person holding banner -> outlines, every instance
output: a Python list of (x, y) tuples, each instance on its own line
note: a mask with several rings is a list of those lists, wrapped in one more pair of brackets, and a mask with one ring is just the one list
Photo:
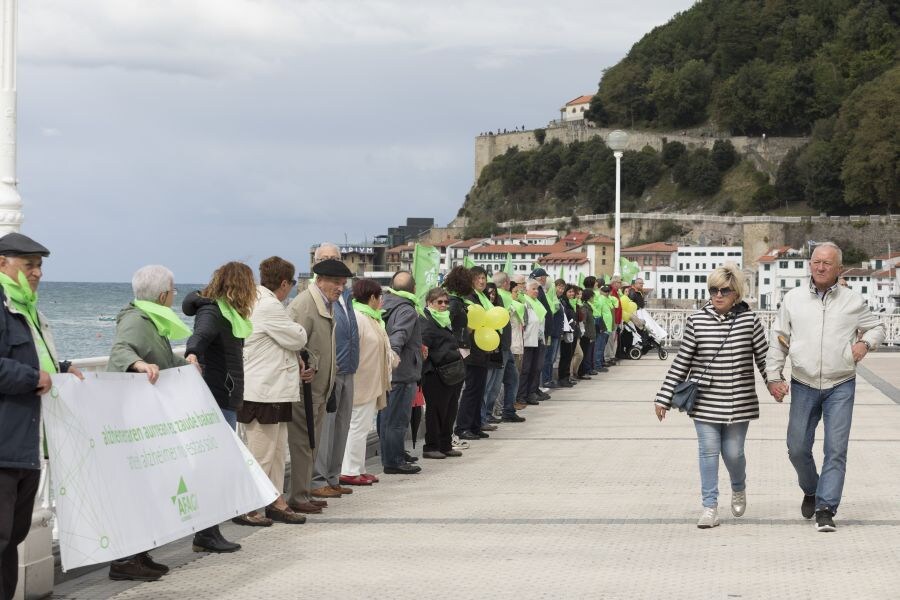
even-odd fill
[[(300, 363), (296, 354), (306, 345), (307, 335), (303, 327), (290, 319), (283, 304), (296, 283), (294, 265), (283, 258), (273, 256), (262, 261), (259, 266), (260, 284), (257, 289), (257, 299), (250, 316), (253, 331), (246, 340), (244, 348), (244, 401), (237, 412), (237, 421), (243, 424), (247, 446), (279, 493), (284, 490), (285, 468), (285, 447), (287, 443), (287, 425), (291, 420), (294, 405), (300, 401)], [(231, 519), (238, 524), (252, 526), (270, 526), (275, 521), (290, 524), (303, 524), (306, 518), (290, 509), (280, 493), (275, 501), (265, 508), (265, 516), (255, 511)]]
[[(182, 310), (186, 316), (195, 316), (193, 333), (187, 342), (185, 356), (188, 362), (199, 362), (202, 368), (202, 374), (225, 419), (232, 428), (236, 428), (236, 411), (242, 406), (244, 390), (243, 351), (244, 341), (252, 332), (252, 325), (248, 318), (256, 301), (256, 286), (251, 268), (243, 263), (232, 261), (216, 269), (206, 287), (201, 291), (190, 292), (182, 304)], [(221, 553), (237, 551), (241, 548), (240, 544), (227, 541), (216, 525), (194, 534), (193, 551)]]
[(41, 469), (40, 435), (41, 407), (40, 396), (49, 391), (52, 384), (50, 376), (55, 373), (70, 373), (83, 380), (79, 370), (66, 362), (58, 362), (49, 324), (37, 309), (37, 291), (42, 275), (43, 258), (51, 254), (47, 248), (28, 237), (18, 233), (10, 233), (0, 238), (0, 369), (0, 599), (13, 599), (18, 581), (18, 545), (25, 540), (31, 526), (35, 498), (39, 485)]
[[(116, 319), (116, 334), (107, 365), (107, 372), (132, 372), (145, 373), (151, 383), (156, 383), (160, 370), (179, 367), (188, 364), (186, 359), (173, 353), (170, 340), (188, 338), (192, 332), (171, 308), (176, 294), (173, 274), (168, 268), (158, 265), (148, 265), (135, 272), (132, 279), (132, 287), (135, 299), (120, 311)], [(155, 581), (170, 571), (168, 567), (153, 560), (147, 551), (110, 562), (108, 577), (113, 580)]]

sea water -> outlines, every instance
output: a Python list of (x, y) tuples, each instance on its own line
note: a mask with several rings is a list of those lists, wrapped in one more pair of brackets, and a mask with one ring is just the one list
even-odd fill
[[(131, 283), (99, 283), (51, 282), (43, 281), (38, 290), (38, 309), (49, 319), (60, 361), (109, 355), (115, 337), (116, 316), (133, 298)], [(193, 318), (185, 317), (181, 311), (181, 302), (190, 291), (202, 289), (203, 284), (178, 284), (176, 297), (172, 307), (189, 327), (193, 327)], [(183, 344), (185, 340), (173, 340), (173, 345)]]

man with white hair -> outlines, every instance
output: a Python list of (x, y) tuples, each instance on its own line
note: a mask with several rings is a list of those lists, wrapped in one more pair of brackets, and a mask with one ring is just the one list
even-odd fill
[[(790, 392), (791, 401), (787, 438), (788, 452), (804, 494), (800, 512), (805, 519), (815, 518), (817, 531), (830, 532), (836, 529), (833, 519), (840, 503), (846, 471), (847, 454), (855, 393), (856, 365), (885, 339), (884, 328), (877, 316), (868, 309), (861, 295), (851, 289), (840, 286), (838, 280), (842, 267), (842, 251), (833, 242), (822, 242), (815, 247), (810, 260), (811, 277), (808, 286), (796, 287), (784, 296), (772, 329), (766, 364), (768, 390), (779, 403)], [(820, 420), (824, 420), (824, 460), (820, 474), (817, 470), (812, 450), (816, 430)], [(781, 372), (789, 355), (791, 359), (791, 378), (790, 391)]]
[[(515, 405), (519, 376), (514, 355), (512, 351), (512, 319), (502, 330), (500, 349), (502, 365), (500, 370), (495, 370), (495, 385), (490, 385), (491, 376), (486, 390), (485, 405), (483, 412), (483, 421), (492, 415), (494, 404), (498, 397), (501, 383), (503, 387), (502, 415), (501, 421), (515, 423), (526, 421), (525, 418), (517, 415)], [(514, 310), (513, 300), (510, 291), (510, 279), (507, 273), (501, 271), (493, 274), (492, 280), (497, 287), (498, 294), (505, 310), (509, 312), (511, 317)]]

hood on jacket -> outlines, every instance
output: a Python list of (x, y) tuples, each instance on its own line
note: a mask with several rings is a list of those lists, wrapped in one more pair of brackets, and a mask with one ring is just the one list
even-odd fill
[(191, 291), (185, 298), (182, 303), (182, 312), (187, 316), (195, 316), (200, 308), (202, 306), (215, 304), (214, 301), (199, 295), (199, 291)]
[[(745, 301), (741, 301), (732, 306), (731, 310), (725, 315), (726, 319), (730, 316), (734, 317), (750, 310), (749, 306)], [(710, 301), (706, 301), (708, 302), (701, 308), (706, 312), (718, 318), (719, 316), (715, 309)]]

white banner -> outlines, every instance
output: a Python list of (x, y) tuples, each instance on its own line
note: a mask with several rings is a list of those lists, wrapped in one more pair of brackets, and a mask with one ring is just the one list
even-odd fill
[(153, 548), (271, 503), (279, 494), (225, 420), (205, 383), (194, 366), (163, 370), (156, 384), (150, 384), (144, 373), (86, 373), (84, 382), (68, 375), (53, 375), (53, 389), (42, 398), (42, 411), (49, 448), (52, 492), (55, 501), (63, 570), (109, 561)]

